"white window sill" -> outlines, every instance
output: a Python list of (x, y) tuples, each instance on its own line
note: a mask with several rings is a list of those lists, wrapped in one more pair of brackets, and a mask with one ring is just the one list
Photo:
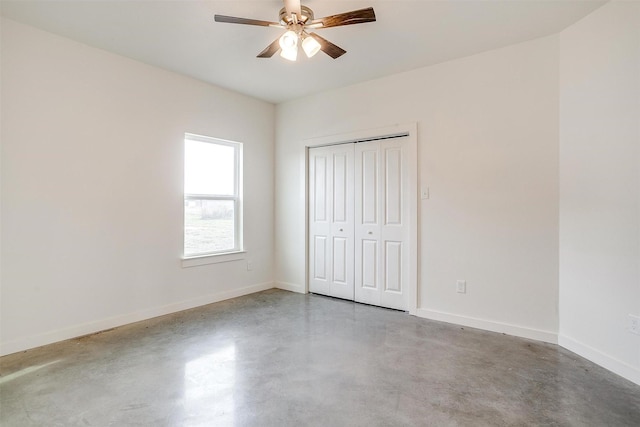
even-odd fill
[(246, 251), (239, 251), (235, 252), (232, 252), (188, 257), (182, 258), (182, 266), (183, 268), (199, 266), (203, 265), (221, 263), (241, 260), (245, 258)]

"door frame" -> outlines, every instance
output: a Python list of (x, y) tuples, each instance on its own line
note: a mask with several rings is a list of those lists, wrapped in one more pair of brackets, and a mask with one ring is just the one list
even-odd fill
[(309, 293), (309, 273), (310, 269), (309, 248), (310, 215), (309, 205), (310, 201), (309, 176), (309, 148), (370, 141), (396, 137), (405, 137), (409, 156), (408, 173), (408, 185), (407, 194), (412, 195), (409, 199), (409, 212), (410, 216), (409, 227), (409, 253), (410, 271), (408, 281), (408, 313), (416, 316), (418, 305), (418, 220), (418, 180), (417, 161), (418, 157), (417, 148), (417, 122), (398, 124), (385, 127), (311, 138), (304, 141), (305, 149), (304, 157), (305, 203), (305, 286), (304, 293)]

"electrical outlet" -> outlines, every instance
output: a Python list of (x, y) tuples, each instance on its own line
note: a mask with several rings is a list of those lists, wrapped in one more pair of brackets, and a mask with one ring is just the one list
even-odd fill
[(458, 293), (466, 293), (466, 281), (462, 280), (458, 280), (456, 283), (456, 289)]
[(640, 316), (630, 315), (629, 316), (629, 332), (634, 333), (632, 334), (640, 335)]
[(251, 271), (253, 268), (252, 262), (251, 260), (247, 260), (246, 267), (247, 265), (247, 271)]

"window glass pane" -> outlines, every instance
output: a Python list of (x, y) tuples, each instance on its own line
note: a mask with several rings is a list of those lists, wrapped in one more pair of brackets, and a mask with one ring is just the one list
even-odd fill
[(190, 194), (235, 195), (235, 176), (234, 169), (236, 164), (235, 159), (235, 148), (232, 146), (189, 140), (185, 140), (185, 193)]
[(235, 250), (235, 226), (234, 200), (185, 200), (185, 244), (184, 251), (185, 255)]

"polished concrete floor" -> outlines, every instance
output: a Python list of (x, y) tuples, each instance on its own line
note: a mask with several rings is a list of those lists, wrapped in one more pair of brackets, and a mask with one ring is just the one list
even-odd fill
[(271, 290), (0, 358), (0, 425), (5, 426), (445, 426), (556, 425), (579, 426), (640, 426), (640, 387), (629, 382), (558, 346), (411, 317), (405, 313), (317, 296)]

